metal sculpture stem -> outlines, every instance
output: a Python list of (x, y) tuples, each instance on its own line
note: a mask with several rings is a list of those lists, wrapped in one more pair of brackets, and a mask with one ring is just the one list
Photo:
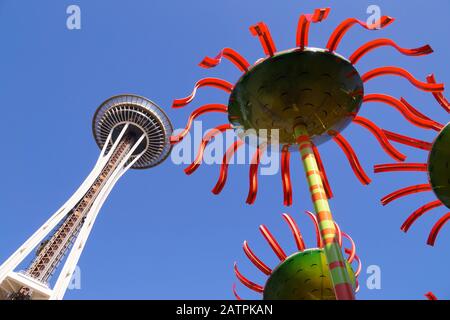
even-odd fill
[(330, 270), (330, 276), (334, 287), (335, 295), (337, 300), (354, 300), (354, 289), (347, 270), (345, 260), (338, 242), (338, 237), (334, 221), (332, 217), (330, 209), (320, 173), (314, 153), (312, 143), (304, 127), (299, 125), (293, 130), (300, 149), (302, 160), (311, 194), (319, 225), (320, 232), (324, 245), (324, 250)]

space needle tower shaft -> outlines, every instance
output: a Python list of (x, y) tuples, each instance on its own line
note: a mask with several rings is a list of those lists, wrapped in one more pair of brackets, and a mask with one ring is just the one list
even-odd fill
[[(136, 141), (135, 137), (127, 133), (112, 154), (111, 157), (87, 192), (80, 201), (66, 217), (53, 235), (43, 245), (38, 251), (37, 256), (27, 270), (26, 273), (34, 278), (43, 282), (47, 282), (72, 244), (93, 204), (95, 200), (106, 185), (114, 171), (126, 157), (127, 153), (131, 152)], [(142, 138), (140, 138), (138, 143), (142, 143)], [(124, 131), (128, 128), (123, 128)], [(137, 143), (135, 148), (139, 145)]]

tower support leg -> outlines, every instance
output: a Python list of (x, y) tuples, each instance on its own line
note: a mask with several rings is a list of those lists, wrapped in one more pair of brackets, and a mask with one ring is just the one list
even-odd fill
[[(110, 133), (94, 168), (82, 184), (66, 203), (59, 209), (31, 236), (2, 264), (0, 266), (0, 283), (2, 283), (9, 274), (33, 251), (66, 216), (77, 202), (79, 201), (89, 188), (97, 177), (101, 169), (107, 162), (110, 158), (113, 152), (106, 153), (106, 149), (110, 143), (111, 139), (111, 135)], [(118, 138), (112, 147), (112, 150), (116, 148), (118, 143), (125, 133), (129, 125), (125, 125)]]
[(126, 157), (123, 158), (118, 166), (112, 174), (108, 183), (102, 190), (92, 205), (91, 209), (87, 215), (83, 224), (64, 265), (53, 288), (50, 300), (62, 300), (68, 287), (82, 252), (87, 241), (95, 221), (102, 206), (114, 186), (121, 177), (139, 158), (139, 156), (135, 157), (135, 159), (125, 166), (132, 154), (140, 144), (144, 138), (143, 134), (133, 146)]
[(299, 147), (305, 172), (311, 195), (319, 225), (320, 232), (324, 245), (324, 250), (329, 268), (331, 278), (334, 288), (335, 295), (337, 300), (355, 300), (353, 284), (350, 279), (346, 266), (346, 262), (343, 256), (341, 248), (338, 242), (337, 232), (331, 212), (316, 159), (313, 152), (312, 143), (304, 127), (302, 126), (297, 126), (294, 131)]
[[(52, 299), (57, 300), (62, 299), (68, 287), (75, 269), (98, 214), (113, 187), (123, 174), (139, 160), (143, 153), (134, 154), (146, 137), (144, 133), (139, 138), (124, 138), (129, 126), (127, 123), (121, 130), (114, 144), (111, 140), (112, 135), (110, 133), (101, 152), (100, 156), (93, 170), (73, 196), (0, 267), (0, 299), (10, 299), (16, 297), (34, 299)], [(77, 214), (74, 208), (84, 201), (85, 208), (80, 210), (78, 214), (82, 216), (81, 220), (74, 222), (80, 225), (79, 232), (71, 234), (76, 229), (64, 230), (63, 242), (56, 242), (60, 247), (56, 248), (52, 245), (53, 255), (47, 255), (55, 259), (42, 262), (43, 253), (38, 254), (26, 272), (13, 272), (16, 268), (43, 239), (53, 232), (52, 240), (56, 235), (54, 230), (61, 221)], [(52, 275), (62, 260), (64, 256), (65, 250), (70, 250), (67, 258), (63, 263), (62, 269), (53, 288), (48, 286), (46, 275)], [(36, 268), (43, 274), (36, 274), (27, 271)], [(55, 268), (48, 271), (38, 267), (41, 266)], [(42, 250), (49, 248), (47, 244)], [(70, 243), (67, 248), (66, 243)], [(74, 228), (73, 224), (69, 227)]]

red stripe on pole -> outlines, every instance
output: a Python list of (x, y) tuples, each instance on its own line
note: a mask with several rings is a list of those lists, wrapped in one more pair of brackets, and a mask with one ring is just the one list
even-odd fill
[(337, 284), (335, 287), (336, 296), (347, 297), (352, 297), (354, 294), (353, 288), (350, 284), (344, 283), (340, 283), (342, 284)]
[(312, 194), (312, 198), (313, 202), (320, 200), (326, 200), (328, 199), (325, 193), (317, 192), (319, 193), (316, 193)]
[(345, 263), (344, 263), (340, 261), (336, 261), (329, 264), (329, 269), (332, 270), (339, 267), (343, 268), (347, 268), (346, 267)]
[(311, 171), (307, 171), (306, 174), (308, 177), (312, 175), (316, 175), (314, 174), (320, 175), (320, 172), (316, 170), (309, 170)]

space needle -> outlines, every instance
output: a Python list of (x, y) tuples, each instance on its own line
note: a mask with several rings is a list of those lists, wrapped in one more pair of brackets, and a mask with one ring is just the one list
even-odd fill
[[(114, 186), (122, 175), (129, 169), (143, 169), (156, 166), (166, 159), (171, 150), (170, 139), (173, 129), (168, 117), (155, 103), (143, 97), (126, 94), (112, 97), (102, 103), (95, 113), (92, 124), (93, 135), (97, 144), (101, 150), (100, 155), (93, 169), (81, 185), (63, 206), (59, 209), (0, 266), (0, 299), (13, 300), (27, 300), (44, 299), (58, 300), (63, 298), (100, 209)], [(16, 270), (23, 261), (31, 261), (25, 270)], [(50, 286), (50, 278), (59, 270), (54, 286)]]

